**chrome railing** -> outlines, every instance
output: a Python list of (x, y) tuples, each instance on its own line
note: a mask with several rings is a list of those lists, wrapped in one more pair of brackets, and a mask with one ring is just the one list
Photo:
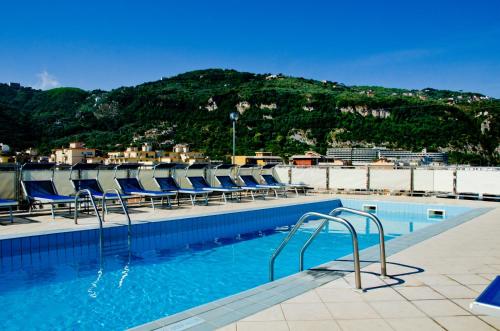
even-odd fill
[(348, 213), (363, 216), (373, 221), (376, 225), (378, 229), (379, 235), (380, 260), (381, 266), (381, 277), (387, 277), (386, 261), (385, 242), (385, 238), (383, 226), (381, 222), (377, 216), (371, 213), (366, 212), (355, 209), (343, 207), (337, 207), (328, 214), (332, 216), (337, 216), (343, 213)]
[[(105, 216), (108, 212), (107, 204), (106, 201), (109, 200), (118, 200), (121, 207), (125, 215), (127, 220), (128, 230), (128, 236), (130, 240), (131, 232), (131, 226), (132, 228), (131, 220), (129, 215), (128, 210), (123, 199), (121, 195), (117, 189), (109, 189), (104, 192), (102, 199), (103, 217), (103, 223), (105, 220)], [(109, 196), (109, 194), (115, 194), (115, 196)]]
[(300, 253), (299, 268), (301, 272), (303, 268), (303, 255), (305, 251), (328, 221), (331, 221), (342, 224), (347, 228), (351, 235), (353, 249), (355, 280), (355, 285), (357, 289), (361, 289), (360, 261), (359, 256), (359, 251), (357, 234), (353, 226), (345, 219), (339, 217), (313, 212), (308, 212), (301, 217), (271, 256), (269, 263), (269, 280), (274, 281), (274, 268), (275, 260), (298, 230), (304, 222), (313, 217), (318, 217), (321, 221), (319, 226), (305, 244)]
[(75, 196), (75, 202), (74, 220), (75, 224), (78, 224), (78, 204), (80, 197), (84, 196), (82, 197), (88, 198), (88, 200), (93, 208), (99, 223), (99, 240), (100, 250), (102, 253), (103, 243), (103, 221), (100, 214), (94, 199), (93, 195), (91, 194), (90, 190), (87, 189), (83, 189), (78, 191)]

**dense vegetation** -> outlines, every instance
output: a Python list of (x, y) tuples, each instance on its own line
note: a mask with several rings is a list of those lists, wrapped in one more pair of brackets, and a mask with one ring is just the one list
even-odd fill
[(476, 93), (455, 92), (431, 89), (407, 90), (365, 86), (347, 86), (334, 82), (326, 82), (275, 75), (262, 75), (226, 70), (212, 69), (192, 72), (132, 87), (123, 87), (108, 91), (86, 91), (74, 88), (58, 88), (46, 91), (12, 87), (0, 83), (0, 141), (8, 144), (17, 149), (34, 146), (46, 153), (73, 140), (82, 140), (89, 146), (108, 151), (147, 141), (163, 149), (170, 149), (174, 143), (185, 142), (191, 144), (192, 148), (203, 151), (214, 159), (225, 159), (231, 150), (231, 137), (229, 113), (238, 109), (242, 113), (237, 124), (237, 154), (249, 154), (262, 149), (285, 157), (312, 149), (324, 154), (329, 146), (370, 146), (375, 145), (414, 150), (443, 150), (451, 152), (451, 162), (499, 165), (500, 123), (500, 100), (490, 99)]

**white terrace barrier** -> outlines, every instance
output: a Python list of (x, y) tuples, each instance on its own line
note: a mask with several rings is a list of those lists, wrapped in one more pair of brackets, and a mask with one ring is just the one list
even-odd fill
[(466, 168), (457, 170), (457, 186), (456, 188), (457, 192), (461, 192), (466, 193), (466, 192), (482, 194), (500, 194), (500, 171), (497, 169), (471, 168)]
[(367, 186), (367, 182), (368, 178), (366, 169), (362, 168), (329, 168), (329, 188), (336, 190), (365, 190)]
[[(372, 167), (312, 167), (278, 166), (273, 171), (281, 182), (292, 183), (305, 183), (319, 191), (328, 190), (337, 192), (358, 191), (393, 193), (407, 193), (411, 194), (424, 192), (428, 194), (437, 194), (444, 193), (459, 194), (464, 193), (482, 195), (500, 195), (500, 168), (471, 167), (415, 168), (392, 169)], [(14, 169), (0, 168), (0, 198), (21, 199), (22, 195), (19, 184), (19, 172)], [(56, 170), (54, 178), (54, 182), (60, 194), (68, 195), (74, 193), (69, 177), (69, 170)], [(99, 175), (99, 181), (104, 189), (116, 188), (113, 178), (113, 170), (100, 170)], [(158, 189), (152, 179), (152, 171), (146, 169), (141, 171), (140, 178), (146, 189)], [(49, 179), (51, 171), (37, 171), (28, 175), (28, 179)], [(213, 170), (207, 170), (205, 173), (198, 171), (189, 175), (205, 175), (212, 185), (219, 185), (214, 178)], [(176, 177), (183, 187), (188, 187), (189, 183), (184, 179), (184, 170), (179, 170)], [(119, 171), (118, 176), (127, 176), (127, 171)], [(96, 173), (88, 173), (84, 177), (93, 177)], [(258, 174), (257, 170), (253, 172), (254, 176)], [(164, 175), (162, 172), (156, 175)]]
[(275, 168), (275, 172), (283, 182), (296, 183), (305, 183), (314, 188), (320, 190), (347, 191), (361, 191), (406, 192), (410, 193), (423, 192), (430, 194), (449, 193), (459, 194), (464, 193), (500, 195), (500, 168), (473, 167), (413, 168), (406, 168), (392, 169), (373, 167), (307, 167), (282, 166)]
[(369, 171), (369, 189), (374, 190), (395, 192), (396, 191), (411, 191), (412, 182), (411, 175), (411, 169), (384, 169), (371, 168)]

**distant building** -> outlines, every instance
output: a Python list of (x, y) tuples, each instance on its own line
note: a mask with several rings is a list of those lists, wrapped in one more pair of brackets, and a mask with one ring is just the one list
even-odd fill
[(322, 160), (322, 156), (320, 154), (313, 151), (308, 151), (301, 155), (294, 155), (290, 158), (289, 162), (294, 165), (301, 166), (309, 166), (318, 165), (318, 163)]
[(203, 152), (190, 151), (188, 144), (179, 144), (175, 145), (172, 152), (168, 152), (161, 150), (153, 150), (152, 146), (146, 143), (139, 148), (137, 147), (128, 147), (124, 152), (112, 152), (108, 153), (107, 163), (113, 164), (130, 163), (140, 163), (150, 165), (160, 162), (169, 163), (186, 163), (188, 164), (210, 162), (209, 158), (205, 156)]
[(348, 161), (339, 159), (336, 159), (325, 157), (324, 158), (321, 163), (320, 161), (318, 164), (319, 165), (332, 166), (352, 166), (352, 163)]
[(395, 165), (395, 163), (387, 160), (388, 159), (382, 158), (368, 164), (370, 165), (368, 166), (382, 168), (386, 168), (393, 169)]
[(283, 163), (283, 159), (281, 157), (273, 155), (272, 154), (271, 152), (266, 152), (258, 151), (260, 152), (255, 152), (256, 156), (236, 156), (235, 155), (233, 164), (234, 163), (237, 165), (251, 164), (258, 165), (265, 165), (271, 163)]
[(153, 151), (151, 146), (145, 143), (141, 148), (132, 146), (128, 147), (125, 151), (109, 152), (108, 155), (107, 163), (113, 164), (132, 163), (141, 163), (150, 165), (156, 163), (157, 158), (156, 155), (156, 151)]
[(354, 165), (359, 164), (368, 164), (378, 159), (379, 157), (377, 149), (371, 148), (328, 148), (327, 151), (327, 157), (331, 159), (345, 161), (349, 162)]
[(10, 82), (9, 85), (10, 87), (15, 89), (19, 89), (21, 88), (21, 84), (19, 83), (14, 82)]
[(382, 159), (399, 164), (408, 164), (412, 165), (427, 164), (447, 164), (447, 154), (440, 152), (427, 152), (425, 149), (421, 152), (413, 152), (405, 150), (392, 150), (385, 148), (329, 148), (327, 151), (327, 158), (332, 158), (335, 160), (342, 160), (351, 162), (354, 165), (366, 165), (378, 160)]
[(438, 164), (446, 164), (448, 160), (447, 153), (437, 152), (429, 152), (425, 149), (420, 152), (414, 152), (402, 150), (379, 149), (379, 158), (384, 158), (391, 161), (399, 161), (406, 162), (412, 164), (418, 163), (423, 164), (433, 163)]
[(89, 159), (95, 157), (96, 150), (92, 148), (86, 148), (83, 142), (71, 142), (68, 148), (54, 149), (49, 161), (61, 164), (66, 164), (73, 165), (80, 162), (85, 162)]
[(177, 144), (173, 147), (173, 151), (168, 153), (164, 153), (161, 155), (159, 155), (159, 161), (169, 163), (185, 163), (189, 164), (210, 162), (210, 159), (201, 152), (194, 151), (190, 151), (190, 148), (188, 144)]

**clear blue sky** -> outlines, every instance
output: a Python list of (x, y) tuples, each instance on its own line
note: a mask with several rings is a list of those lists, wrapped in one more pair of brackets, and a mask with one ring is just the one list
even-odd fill
[(379, 85), (391, 87), (420, 88), (429, 87), (480, 92), (500, 98), (500, 0), (455, 1), (443, 0), (426, 1), (297, 1), (221, 0), (193, 1), (185, 0), (97, 1), (91, 0), (53, 1), (28, 1), (2, 1), (0, 9), (0, 82), (20, 82), (24, 85), (51, 87), (56, 85), (107, 89), (149, 81), (191, 70), (217, 67), (264, 73), (269, 72), (344, 82), (348, 84)]

